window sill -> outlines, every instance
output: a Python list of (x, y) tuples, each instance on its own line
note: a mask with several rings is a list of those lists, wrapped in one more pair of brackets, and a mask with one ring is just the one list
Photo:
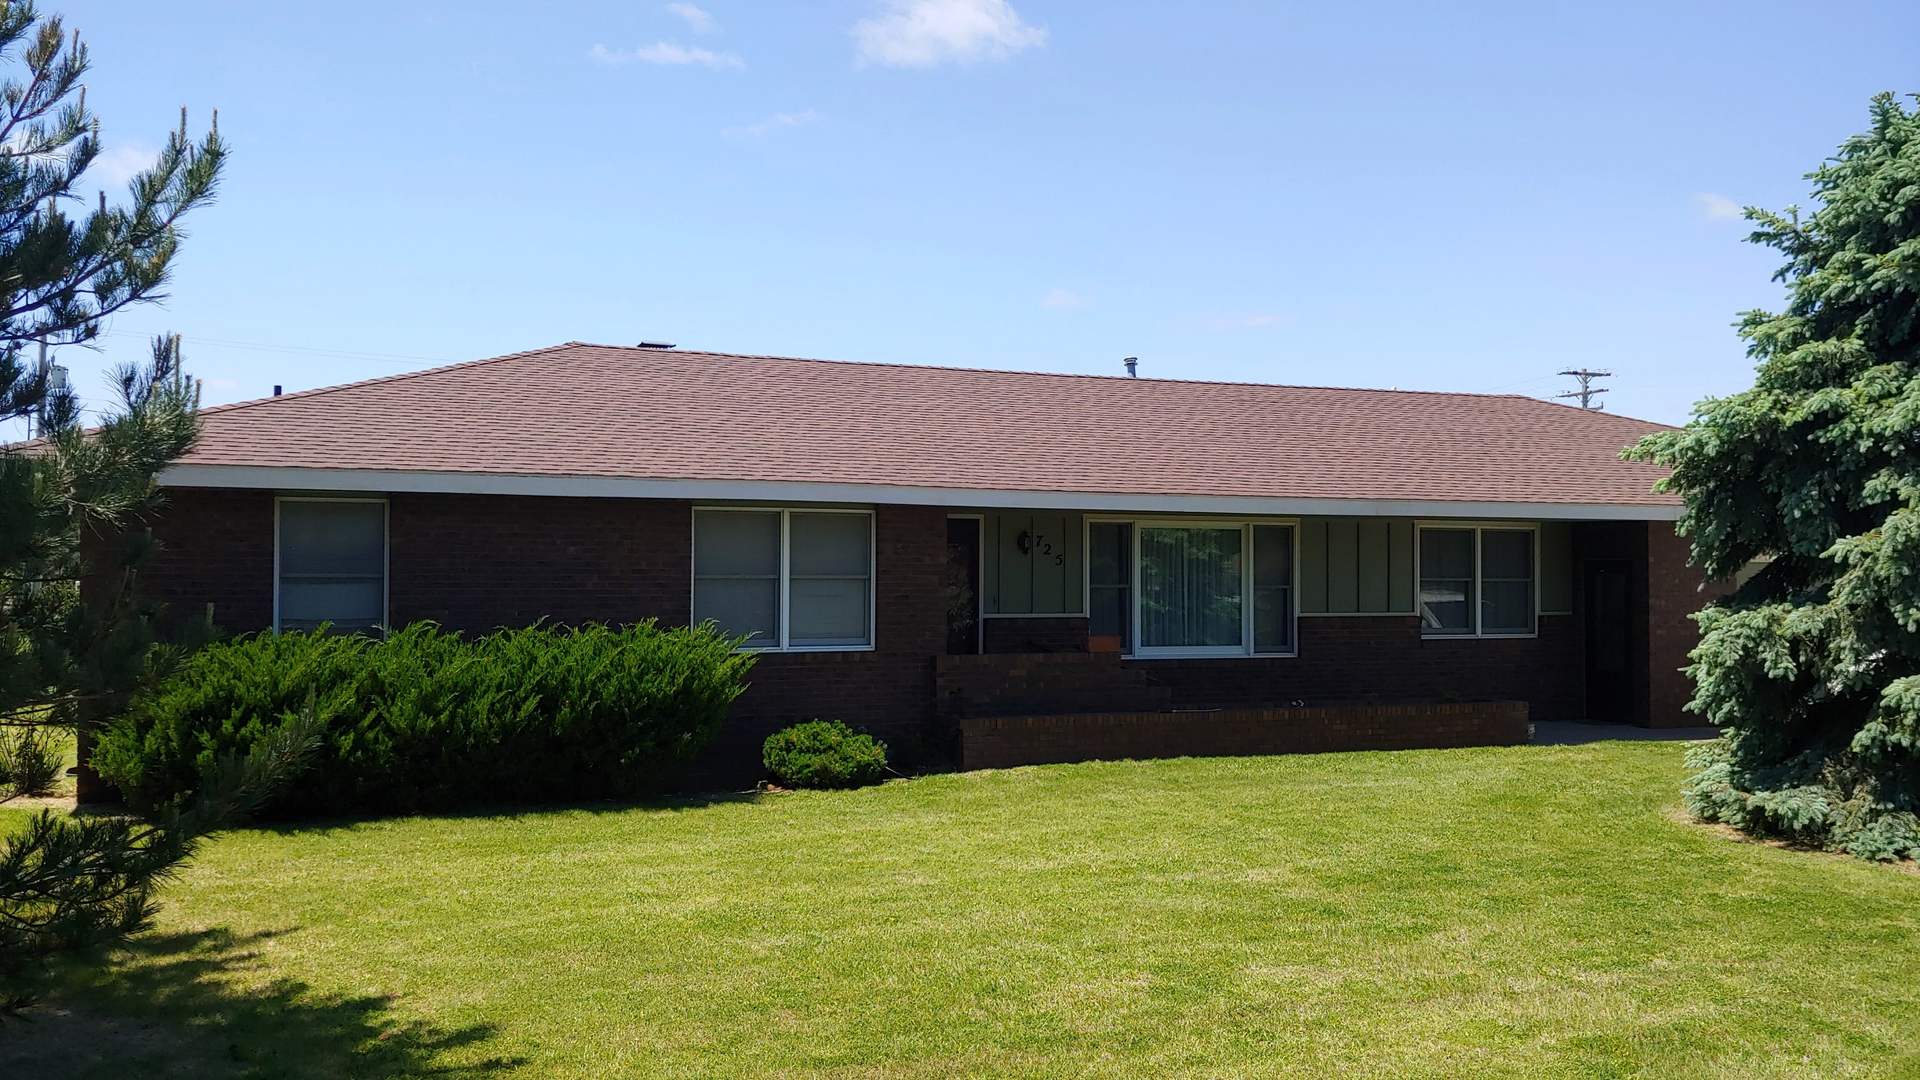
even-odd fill
[(1243, 650), (1228, 651), (1187, 651), (1135, 653), (1120, 654), (1123, 660), (1153, 661), (1158, 660), (1229, 659), (1249, 660), (1268, 659), (1296, 659), (1299, 655), (1297, 651), (1281, 653), (1273, 652), (1249, 653)]
[(770, 654), (841, 653), (871, 652), (876, 651), (874, 644), (837, 646), (747, 647), (737, 649), (737, 653)]
[(1422, 640), (1442, 641), (1457, 640), (1515, 640), (1534, 639), (1539, 636), (1537, 631), (1532, 632), (1508, 633), (1452, 634), (1422, 632)]

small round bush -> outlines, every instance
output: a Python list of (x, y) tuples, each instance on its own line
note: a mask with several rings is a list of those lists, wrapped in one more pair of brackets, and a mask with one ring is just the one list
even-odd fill
[(769, 736), (763, 745), (763, 762), (780, 784), (797, 788), (850, 788), (878, 782), (886, 767), (885, 746), (868, 735), (857, 733), (840, 721), (814, 720), (793, 725)]

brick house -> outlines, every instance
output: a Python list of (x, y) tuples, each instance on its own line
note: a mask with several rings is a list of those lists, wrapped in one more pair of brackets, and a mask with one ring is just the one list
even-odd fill
[(1162, 750), (1239, 746), (1200, 738), (1190, 718), (1223, 709), (1288, 731), (1289, 715), (1257, 711), (1373, 704), (1366, 726), (1334, 725), (1267, 748), (1429, 745), (1500, 739), (1435, 720), (1434, 706), (1496, 700), (1524, 703), (1523, 717), (1682, 725), (1687, 688), (1680, 673), (1703, 595), (1673, 527), (1678, 501), (1651, 491), (1660, 470), (1619, 460), (1619, 451), (1658, 425), (1522, 397), (1189, 382), (815, 361), (575, 344), (207, 410), (200, 444), (161, 477), (170, 503), (153, 527), (165, 545), (144, 580), (174, 615), (208, 609), (230, 631), (435, 622), (467, 632), (536, 621), (716, 621), (763, 653), (712, 763), (746, 769), (763, 734), (793, 719), (834, 716), (899, 741), (984, 720), (1047, 715), (1189, 717), (1155, 736)]

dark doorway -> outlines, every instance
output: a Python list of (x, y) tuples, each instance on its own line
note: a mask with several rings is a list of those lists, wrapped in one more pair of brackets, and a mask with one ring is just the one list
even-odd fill
[(1588, 719), (1633, 723), (1633, 683), (1631, 659), (1631, 608), (1629, 583), (1630, 565), (1627, 560), (1599, 560), (1586, 563), (1584, 577), (1586, 670), (1585, 677)]
[(981, 650), (980, 587), (982, 519), (953, 517), (948, 519), (946, 586), (947, 608), (947, 654), (978, 654)]

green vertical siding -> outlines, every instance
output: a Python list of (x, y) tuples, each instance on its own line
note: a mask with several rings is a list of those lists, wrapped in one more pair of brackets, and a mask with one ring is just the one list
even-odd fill
[(1565, 522), (1548, 522), (1541, 525), (1539, 542), (1540, 606), (1541, 613), (1571, 613), (1573, 609), (1573, 589), (1572, 525)]
[(1305, 519), (1299, 526), (1301, 580), (1299, 585), (1300, 611), (1314, 613), (1327, 612), (1327, 523), (1325, 519)]
[[(1327, 567), (1326, 572), (1327, 610), (1331, 612), (1351, 612), (1361, 610), (1358, 599), (1361, 568), (1359, 557), (1359, 519), (1338, 518), (1327, 521)], [(1384, 567), (1377, 568), (1368, 566), (1369, 575), (1376, 570), (1384, 571)]]
[[(984, 515), (985, 559), (983, 610), (990, 614), (1068, 614), (1082, 612), (1084, 537), (1080, 514), (1009, 512)], [(1029, 550), (1020, 550), (1020, 536), (1027, 533)]]
[(1357, 524), (1356, 566), (1367, 568), (1368, 572), (1356, 575), (1357, 604), (1355, 611), (1384, 612), (1391, 610), (1390, 595), (1391, 562), (1390, 523), (1387, 519), (1361, 519)]
[[(1414, 610), (1416, 553), (1414, 521), (1404, 518), (1302, 518), (1298, 531), (1299, 564), (1298, 603), (1302, 614), (1405, 614)], [(983, 516), (983, 611), (992, 614), (1076, 614), (1084, 611), (1084, 527), (1081, 515), (1055, 512), (986, 512)], [(1550, 522), (1540, 525), (1538, 564), (1541, 610), (1546, 613), (1569, 613), (1573, 600), (1572, 527), (1566, 522)], [(1039, 547), (1023, 554), (1018, 547), (1023, 531), (1038, 540)]]
[(1390, 544), (1389, 553), (1390, 611), (1405, 613), (1415, 611), (1415, 574), (1414, 531), (1413, 521), (1406, 519), (1390, 519), (1388, 523)]
[(1413, 526), (1411, 520), (1382, 518), (1305, 518), (1301, 524), (1301, 612), (1310, 614), (1403, 613), (1413, 610)]

